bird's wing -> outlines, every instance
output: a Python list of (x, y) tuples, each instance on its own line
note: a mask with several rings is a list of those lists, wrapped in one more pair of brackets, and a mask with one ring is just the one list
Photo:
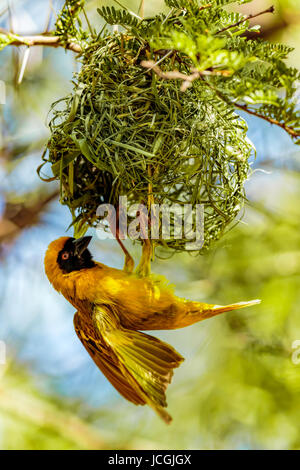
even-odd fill
[(125, 329), (119, 325), (117, 313), (112, 306), (96, 305), (93, 310), (93, 321), (95, 328), (97, 334), (103, 338), (104, 342), (113, 354), (116, 367), (121, 374), (128, 387), (136, 393), (141, 400), (151, 406), (166, 422), (171, 422), (171, 417), (163, 408), (167, 406), (165, 392), (168, 385), (171, 381), (173, 374), (173, 369), (179, 366), (184, 359), (181, 355), (176, 352), (174, 348), (162, 341), (149, 335), (136, 331)]
[(77, 312), (74, 317), (74, 326), (78, 337), (91, 357), (102, 372), (115, 388), (123, 397), (137, 405), (143, 405), (146, 403), (128, 382), (121, 371), (118, 365), (118, 359), (113, 352), (110, 347), (108, 347), (100, 336), (95, 333), (93, 325), (88, 322), (82, 320), (82, 318)]

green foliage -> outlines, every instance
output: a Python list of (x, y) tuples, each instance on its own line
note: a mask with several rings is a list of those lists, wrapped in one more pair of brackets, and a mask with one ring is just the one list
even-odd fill
[[(157, 204), (170, 206), (175, 203), (204, 204), (205, 218), (205, 249), (209, 248), (210, 243), (220, 237), (223, 231), (236, 216), (243, 204), (244, 194), (243, 184), (248, 175), (249, 169), (248, 159), (254, 150), (246, 137), (247, 124), (234, 113), (234, 108), (223, 101), (209, 87), (205, 87), (199, 82), (185, 93), (180, 93), (178, 82), (160, 80), (140, 67), (139, 61), (147, 57), (142, 39), (128, 39), (122, 34), (99, 40), (85, 51), (82, 68), (76, 79), (74, 93), (53, 106), (53, 118), (50, 123), (51, 135), (48, 145), (53, 174), (62, 181), (62, 201), (72, 210), (75, 228), (80, 234), (83, 229), (97, 222), (96, 209), (101, 202), (117, 203), (119, 195), (126, 195), (131, 203), (147, 203), (151, 184), (151, 199)], [(157, 244), (180, 251), (184, 250), (187, 239), (174, 239), (171, 228), (171, 238), (167, 240), (157, 240)]]
[[(293, 49), (280, 44), (271, 44), (258, 40), (248, 40), (246, 36), (242, 36), (249, 28), (249, 24), (242, 15), (228, 12), (220, 7), (220, 2), (212, 2), (211, 6), (204, 9), (199, 9), (200, 4), (195, 2), (187, 3), (184, 12), (179, 11), (166, 21), (162, 21), (159, 26), (156, 20), (151, 28), (151, 24), (143, 33), (149, 37), (150, 43), (154, 49), (162, 49), (175, 50), (187, 56), (189, 60), (185, 60), (187, 68), (195, 67), (199, 72), (209, 70), (211, 74), (202, 78), (225, 102), (236, 102), (255, 105), (255, 112), (289, 127), (292, 135), (299, 138), (300, 132), (300, 115), (295, 94), (295, 87), (300, 75), (295, 69), (287, 67), (283, 61)], [(235, 26), (227, 30), (230, 24)], [(198, 11), (194, 8), (198, 5)]]
[(165, 0), (166, 5), (170, 7), (171, 8), (184, 9), (188, 7), (198, 9), (199, 7), (208, 5), (212, 3), (220, 7), (223, 6), (233, 3), (243, 4), (251, 2), (253, 0), (214, 0), (211, 2), (208, 0), (199, 0), (201, 1), (195, 0), (188, 0), (190, 1), (182, 0)]
[(13, 34), (4, 34), (0, 32), (0, 52), (5, 47), (11, 43), (16, 39), (16, 36)]
[[(299, 144), (300, 128), (300, 116), (295, 93), (299, 72), (287, 66), (284, 61), (292, 49), (285, 46), (247, 39), (245, 33), (251, 31), (247, 18), (240, 14), (229, 12), (224, 6), (237, 2), (213, 0), (209, 3), (193, 0), (189, 2), (172, 1), (166, 3), (172, 8), (169, 12), (139, 21), (130, 11), (106, 7), (97, 10), (108, 24), (117, 24), (127, 31), (112, 34), (105, 31), (96, 38), (89, 38), (82, 56), (82, 69), (75, 78), (74, 92), (53, 105), (53, 118), (50, 123), (51, 137), (48, 144), (49, 155), (44, 158), (51, 163), (53, 175), (61, 180), (61, 201), (70, 208), (76, 233), (81, 233), (97, 222), (96, 209), (100, 202), (116, 203), (119, 195), (127, 195), (132, 203), (183, 204), (205, 204), (205, 250), (228, 229), (243, 205), (244, 197), (244, 183), (250, 173), (249, 159), (254, 149), (246, 134), (247, 128), (245, 121), (234, 112), (237, 107), (283, 127)], [(157, 243), (180, 251), (184, 250), (186, 240), (175, 240), (171, 229), (171, 239)], [(158, 70), (151, 71), (143, 67), (143, 60), (158, 64)], [(169, 71), (179, 75), (177, 81), (168, 76)], [(185, 81), (183, 93), (180, 80)]]
[(131, 13), (125, 10), (116, 10), (113, 6), (111, 7), (106, 7), (98, 8), (97, 10), (100, 15), (108, 24), (113, 25), (119, 24), (125, 27), (128, 26), (134, 27), (138, 25), (139, 21), (138, 18)]
[(81, 20), (79, 17), (79, 15), (84, 8), (85, 0), (66, 0), (63, 7), (58, 16), (56, 23), (56, 28), (54, 34), (61, 37), (63, 42), (67, 43), (73, 40), (80, 42), (85, 40), (88, 38), (88, 34), (83, 30)]
[[(296, 86), (300, 76), (298, 71), (285, 65), (284, 61), (293, 48), (280, 44), (272, 44), (259, 40), (249, 40), (244, 32), (256, 31), (257, 27), (251, 28), (243, 15), (227, 11), (223, 6), (232, 3), (247, 3), (224, 0), (214, 0), (210, 2), (194, 0), (187, 2), (176, 0), (169, 0), (165, 2), (172, 9), (167, 16), (162, 14), (139, 23), (137, 28), (137, 19), (125, 11), (111, 10), (110, 15), (104, 15), (105, 20), (112, 24), (118, 24), (125, 27), (132, 21), (132, 33), (143, 38), (150, 46), (152, 54), (155, 50), (175, 50), (177, 55), (182, 55), (179, 61), (181, 70), (188, 72), (194, 67), (199, 72), (211, 71), (211, 73), (202, 77), (202, 81), (214, 90), (215, 94), (227, 103), (238, 103), (252, 106), (255, 113), (283, 126), (299, 144), (300, 128), (300, 115), (295, 94)], [(164, 72), (172, 68), (165, 65), (172, 63), (163, 61)]]

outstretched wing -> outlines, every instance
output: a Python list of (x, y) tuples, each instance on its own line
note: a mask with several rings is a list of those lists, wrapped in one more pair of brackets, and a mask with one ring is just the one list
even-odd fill
[(121, 371), (118, 365), (118, 359), (108, 345), (104, 342), (102, 337), (95, 332), (93, 324), (77, 313), (74, 315), (74, 326), (78, 337), (91, 357), (102, 372), (116, 389), (123, 397), (137, 405), (143, 405), (146, 403), (128, 382)]
[(95, 305), (92, 316), (95, 331), (97, 335), (101, 336), (107, 348), (113, 353), (114, 361), (118, 369), (127, 383), (136, 393), (142, 401), (150, 406), (167, 422), (171, 422), (171, 417), (163, 408), (167, 406), (165, 392), (167, 387), (171, 381), (173, 374), (173, 369), (179, 366), (184, 359), (181, 355), (176, 352), (174, 348), (162, 341), (149, 335), (136, 331), (125, 329), (119, 324), (118, 316), (113, 306)]

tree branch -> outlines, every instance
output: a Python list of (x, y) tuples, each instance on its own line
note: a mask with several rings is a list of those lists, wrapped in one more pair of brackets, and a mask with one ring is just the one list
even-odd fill
[[(192, 74), (188, 75), (181, 72), (177, 70), (168, 71), (164, 71), (153, 61), (142, 61), (140, 65), (144, 67), (154, 71), (160, 78), (168, 80), (173, 80), (178, 79), (183, 81), (180, 90), (183, 92), (187, 90), (191, 86), (193, 81), (202, 77), (216, 75), (220, 75), (227, 76), (230, 72), (226, 71), (228, 70), (218, 71), (211, 70), (199, 71), (195, 68), (191, 68)], [(236, 107), (248, 113), (280, 127), (286, 131), (290, 135), (294, 138), (300, 137), (300, 133), (299, 133), (285, 124), (277, 120), (260, 114), (250, 109), (246, 105), (242, 105), (237, 103), (231, 103)], [(206, 81), (207, 85), (209, 83)], [(214, 89), (213, 87), (210, 88)]]
[(186, 89), (190, 87), (193, 81), (203, 76), (219, 75), (223, 76), (227, 76), (231, 73), (226, 70), (220, 71), (207, 70), (199, 71), (195, 68), (191, 68), (192, 74), (188, 75), (181, 72), (177, 70), (168, 71), (164, 71), (153, 61), (143, 61), (139, 64), (144, 67), (154, 71), (160, 78), (168, 80), (172, 80), (176, 79), (183, 80), (182, 86), (181, 87), (181, 91), (186, 91)]
[(18, 203), (6, 202), (5, 210), (0, 220), (0, 244), (5, 241), (11, 242), (23, 229), (30, 227), (38, 223), (40, 219), (40, 216), (45, 208), (54, 200), (58, 197), (59, 191), (56, 189), (49, 194), (41, 194), (30, 203), (30, 204), (23, 202)]
[[(225, 100), (227, 103), (232, 105), (239, 109), (240, 109), (247, 113), (264, 120), (270, 123), (280, 127), (286, 131), (293, 138), (299, 138), (300, 136), (300, 132), (295, 131), (295, 130), (283, 123), (273, 118), (268, 117), (248, 108), (247, 105), (242, 105), (235, 102), (233, 102), (229, 100)], [(220, 99), (224, 100), (224, 98), (216, 89), (205, 80), (205, 82), (217, 95)]]
[(274, 13), (276, 7), (272, 6), (267, 9), (256, 14), (251, 14), (245, 17), (239, 21), (222, 29), (215, 33), (218, 34), (222, 33), (228, 30), (238, 26), (248, 20), (262, 15), (268, 13)]
[(284, 123), (282, 123), (279, 121), (269, 117), (260, 114), (250, 109), (245, 105), (241, 105), (236, 103), (232, 103), (234, 106), (250, 114), (262, 119), (265, 120), (270, 123), (278, 126), (285, 130), (286, 132), (294, 138), (296, 138), (300, 137), (300, 133), (291, 128)]
[[(22, 46), (26, 45), (30, 47), (33, 46), (62, 47), (66, 49), (71, 50), (77, 53), (81, 52), (83, 50), (79, 44), (69, 41), (71, 42), (64, 44), (59, 36), (46, 35), (40, 34), (42, 35), (23, 36), (19, 36), (15, 35), (15, 39), (7, 45)], [(0, 30), (1, 33), (8, 36), (12, 34), (7, 31)]]

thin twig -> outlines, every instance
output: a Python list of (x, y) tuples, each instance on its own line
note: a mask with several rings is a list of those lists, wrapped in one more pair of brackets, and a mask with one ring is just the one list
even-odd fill
[(141, 0), (140, 3), (140, 5), (138, 10), (138, 14), (143, 20), (144, 18), (144, 0)]
[(199, 11), (201, 11), (208, 8), (212, 7), (212, 3), (211, 3), (204, 5), (199, 8)]
[(87, 24), (91, 35), (93, 38), (95, 35), (95, 34), (92, 28), (91, 24), (89, 20), (86, 12), (84, 7), (83, 6), (82, 10)]
[(116, 3), (124, 10), (125, 10), (133, 16), (140, 20), (144, 19), (142, 18), (141, 17), (130, 10), (125, 6), (122, 4), (117, 0), (112, 0)]
[[(71, 50), (77, 53), (82, 52), (81, 46), (77, 43), (71, 42), (64, 44), (59, 36), (43, 35), (23, 36), (19, 36), (15, 35), (15, 39), (8, 45), (21, 46), (25, 45), (30, 46), (40, 46), (59, 47), (63, 47), (67, 49)], [(0, 31), (3, 34), (9, 35), (12, 34), (4, 30)]]
[(52, 17), (53, 11), (53, 9), (52, 0), (49, 0), (49, 9), (47, 18), (46, 22), (45, 31), (43, 32), (47, 33), (49, 30)]
[(265, 120), (270, 123), (278, 126), (282, 128), (283, 129), (294, 138), (296, 138), (300, 137), (300, 132), (297, 132), (285, 124), (277, 120), (260, 114), (250, 109), (245, 105), (241, 105), (236, 103), (232, 103), (234, 106), (248, 113), (264, 120)]
[(160, 78), (168, 80), (172, 80), (176, 79), (183, 80), (182, 86), (181, 87), (181, 91), (186, 91), (186, 89), (190, 87), (193, 81), (203, 76), (218, 75), (226, 76), (231, 72), (225, 71), (211, 71), (207, 70), (203, 71), (199, 71), (196, 69), (191, 69), (192, 73), (191, 75), (184, 74), (177, 70), (168, 71), (164, 72), (160, 68), (154, 61), (142, 61), (140, 65), (144, 67), (154, 71)]
[[(273, 118), (268, 117), (261, 114), (248, 108), (247, 105), (242, 105), (235, 102), (232, 102), (228, 100), (225, 100), (227, 103), (232, 105), (239, 109), (240, 109), (250, 114), (266, 121), (270, 123), (278, 126), (285, 130), (286, 132), (294, 138), (296, 138), (300, 137), (300, 133), (291, 128), (284, 123), (282, 123), (279, 121)], [(213, 90), (220, 99), (224, 101), (224, 98), (221, 93), (212, 86), (207, 80), (203, 79), (208, 87)]]
[(12, 31), (12, 34), (14, 30), (13, 25), (13, 18), (11, 8), (10, 2), (8, 1), (7, 3), (8, 9), (9, 25), (9, 29), (11, 33)]
[[(168, 80), (172, 80), (176, 79), (183, 80), (181, 91), (185, 92), (187, 88), (190, 87), (193, 81), (202, 77), (214, 75), (227, 75), (230, 73), (227, 71), (211, 71), (207, 70), (203, 71), (197, 71), (197, 69), (190, 69), (193, 73), (189, 75), (184, 74), (177, 70), (168, 71), (166, 72), (162, 71), (158, 65), (153, 61), (142, 61), (140, 65), (144, 67), (154, 71), (160, 78)], [(235, 107), (240, 109), (248, 113), (280, 127), (283, 129), (294, 138), (300, 137), (300, 133), (297, 132), (285, 124), (277, 120), (260, 114), (250, 109), (245, 105), (241, 105), (237, 103), (232, 103)]]
[(251, 14), (247, 16), (235, 23), (216, 32), (216, 34), (219, 34), (224, 32), (237, 26), (238, 26), (248, 20), (262, 15), (268, 13), (274, 13), (276, 7), (272, 6), (267, 9), (256, 14)]

